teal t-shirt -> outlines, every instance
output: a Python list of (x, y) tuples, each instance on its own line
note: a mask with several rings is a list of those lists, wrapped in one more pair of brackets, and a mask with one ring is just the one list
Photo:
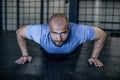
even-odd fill
[(82, 25), (73, 23), (69, 23), (70, 31), (68, 40), (60, 47), (56, 46), (51, 39), (50, 35), (50, 31), (49, 26), (48, 24), (42, 24), (32, 25), (28, 25), (27, 29), (26, 30), (26, 35), (28, 38), (29, 39), (30, 39), (36, 42), (41, 45), (42, 48), (47, 52), (51, 54), (68, 54), (72, 52), (81, 44), (89, 40), (93, 40), (95, 35), (95, 32), (92, 26)]

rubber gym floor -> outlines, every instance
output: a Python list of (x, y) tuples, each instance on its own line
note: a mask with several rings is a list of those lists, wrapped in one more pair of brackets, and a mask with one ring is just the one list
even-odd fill
[(118, 37), (107, 37), (104, 47), (101, 52), (99, 57), (100, 59), (104, 64), (104, 66), (100, 68), (96, 67), (93, 65), (89, 65), (88, 63), (88, 59), (90, 56), (92, 51), (93, 43), (94, 42), (87, 42), (77, 48), (75, 52), (71, 54), (67, 55), (48, 55), (44, 53), (39, 45), (33, 41), (27, 40), (28, 47), (30, 56), (32, 56), (33, 59), (31, 63), (27, 63), (22, 65), (19, 65), (15, 63), (15, 60), (21, 57), (21, 53), (17, 43), (16, 36), (14, 31), (1, 31), (0, 34), (0, 80), (120, 80), (120, 38)]

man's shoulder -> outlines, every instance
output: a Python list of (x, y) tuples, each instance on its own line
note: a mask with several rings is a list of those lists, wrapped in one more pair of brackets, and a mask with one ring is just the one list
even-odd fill
[(71, 31), (76, 32), (78, 31), (79, 32), (87, 30), (89, 30), (93, 29), (93, 26), (87, 25), (82, 24), (70, 23), (70, 27)]
[(74, 27), (74, 26), (85, 27), (90, 27), (92, 26), (88, 25), (78, 23), (74, 23), (70, 22), (69, 25), (69, 26)]
[(26, 33), (28, 33), (32, 35), (37, 35), (35, 34), (43, 35), (49, 32), (49, 29), (48, 24), (30, 24), (32, 25), (28, 25), (28, 27), (26, 29)]
[(31, 24), (29, 25), (27, 26), (30, 27), (28, 26), (35, 28), (38, 27), (36, 28), (43, 27), (48, 27), (48, 24)]
[(70, 23), (71, 35), (73, 35), (73, 37), (76, 36), (80, 36), (81, 34), (81, 36), (87, 33), (89, 32), (87, 31), (93, 31), (92, 26), (82, 24)]
[(70, 23), (69, 26), (71, 30), (71, 31), (76, 32), (82, 30), (82, 29), (85, 25), (74, 23)]
[(70, 28), (74, 29), (75, 28), (76, 29), (84, 27), (88, 27), (88, 25), (81, 24), (73, 23), (69, 23)]
[(35, 29), (35, 31), (44, 30), (48, 30), (49, 29), (48, 24), (31, 24), (27, 26), (27, 29), (30, 30), (34, 31)]
[(46, 24), (31, 24), (33, 25), (28, 25), (27, 29), (26, 30), (26, 37), (27, 35), (28, 39), (31, 39), (40, 44), (40, 39), (42, 39), (46, 36), (47, 36), (49, 32), (48, 25)]

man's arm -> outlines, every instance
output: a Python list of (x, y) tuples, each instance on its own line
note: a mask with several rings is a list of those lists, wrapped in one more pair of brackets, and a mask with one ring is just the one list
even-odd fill
[(103, 65), (103, 64), (98, 58), (99, 55), (102, 48), (103, 48), (106, 37), (106, 33), (102, 30), (96, 27), (94, 27), (94, 29), (96, 33), (94, 40), (94, 45), (92, 54), (90, 59), (88, 60), (91, 65), (92, 63), (97, 67), (102, 67)]
[(28, 26), (24, 26), (20, 28), (16, 31), (16, 33), (18, 44), (22, 53), (22, 57), (21, 57), (17, 60), (16, 61), (17, 64), (23, 64), (28, 61), (31, 62), (32, 58), (32, 57), (29, 56), (26, 42), (27, 37), (25, 33), (26, 27)]

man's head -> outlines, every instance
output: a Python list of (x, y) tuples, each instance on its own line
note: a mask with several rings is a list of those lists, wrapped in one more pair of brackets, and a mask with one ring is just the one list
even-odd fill
[(64, 14), (60, 13), (56, 13), (58, 14), (53, 14), (55, 15), (51, 16), (49, 23), (50, 31), (50, 35), (52, 39), (52, 40), (56, 46), (60, 46), (59, 47), (63, 45), (68, 38), (69, 30), (69, 24), (67, 18)]

